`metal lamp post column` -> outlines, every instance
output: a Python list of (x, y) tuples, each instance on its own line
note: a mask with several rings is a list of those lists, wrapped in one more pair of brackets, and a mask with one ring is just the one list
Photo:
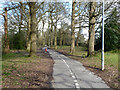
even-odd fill
[(103, 13), (102, 18), (102, 51), (101, 62), (102, 72), (104, 69), (104, 0), (103, 1), (103, 11), (102, 15)]

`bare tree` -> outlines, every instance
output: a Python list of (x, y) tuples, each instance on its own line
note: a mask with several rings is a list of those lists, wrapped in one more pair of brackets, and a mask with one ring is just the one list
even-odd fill
[(88, 47), (88, 56), (91, 55), (95, 54), (94, 53), (94, 47), (95, 33), (95, 21), (96, 23), (95, 18), (96, 4), (96, 2), (90, 2), (90, 6), (89, 17), (89, 35), (88, 44), (89, 42)]
[(30, 39), (31, 44), (30, 47), (30, 51), (29, 55), (32, 56), (36, 56), (36, 48), (37, 50), (36, 41), (36, 12), (35, 8), (36, 10), (35, 5), (37, 3), (33, 2), (30, 2), (29, 4), (30, 12), (31, 26)]
[(5, 22), (4, 23), (5, 36), (5, 44), (4, 53), (9, 53), (9, 49), (10, 51), (9, 46), (8, 31), (8, 21), (7, 12), (7, 8), (4, 8), (5, 12), (5, 15), (3, 15), (4, 17)]
[(61, 22), (61, 24), (60, 35), (60, 43), (59, 41), (60, 47), (62, 47), (63, 35), (63, 26)]
[(74, 0), (72, 4), (72, 26), (71, 31), (72, 29), (71, 36), (72, 36), (71, 39), (71, 47), (70, 52), (72, 55), (75, 51), (75, 6), (76, 0)]
[(28, 29), (27, 32), (27, 51), (30, 52), (30, 46), (31, 42), (30, 37), (31, 27), (31, 23), (30, 12), (30, 8), (29, 10), (28, 18), (27, 29)]
[(43, 25), (42, 32), (42, 41), (43, 45), (42, 43), (43, 47), (45, 44), (45, 37), (44, 30), (45, 22), (46, 21), (42, 20)]

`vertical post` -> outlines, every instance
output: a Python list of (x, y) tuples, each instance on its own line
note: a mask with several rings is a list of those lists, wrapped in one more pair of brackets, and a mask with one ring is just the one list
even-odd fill
[(102, 59), (101, 62), (102, 72), (104, 69), (104, 0), (103, 1), (103, 11), (102, 15), (103, 13), (102, 18), (102, 57), (101, 55)]

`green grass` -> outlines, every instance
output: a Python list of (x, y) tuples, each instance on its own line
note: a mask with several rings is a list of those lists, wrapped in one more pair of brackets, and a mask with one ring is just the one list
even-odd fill
[[(113, 66), (117, 68), (118, 68), (118, 53), (120, 52), (112, 51), (108, 51), (110, 52), (105, 52), (104, 56), (105, 58), (105, 65), (107, 65), (111, 67)], [(72, 55), (77, 56), (84, 56), (84, 58), (87, 54), (86, 48), (87, 49), (86, 47), (75, 47), (75, 53)], [(101, 64), (101, 53), (100, 52), (94, 56), (90, 57), (93, 59), (95, 59), (95, 62)], [(57, 50), (61, 50), (61, 49), (69, 52), (70, 50), (70, 46), (62, 46), (61, 48), (59, 45)], [(88, 60), (88, 62), (89, 62), (89, 61)], [(90, 60), (90, 62), (91, 62), (91, 61)], [(119, 68), (120, 70), (120, 67)]]
[[(63, 47), (57, 46), (57, 49), (70, 50), (70, 46), (61, 46)], [(83, 51), (87, 49), (86, 47), (75, 47), (76, 52), (77, 51), (81, 51), (82, 50)]]
[(57, 46), (57, 50), (62, 50), (60, 49), (64, 50), (68, 50), (66, 51), (70, 50), (70, 46), (61, 46), (63, 47)]
[(111, 64), (110, 65), (110, 66), (114, 66), (118, 67), (118, 53), (112, 53), (106, 52), (105, 55), (105, 63)]
[(19, 66), (25, 64), (25, 63), (29, 63), (33, 62), (39, 58), (41, 58), (37, 56), (35, 57), (28, 57), (28, 56), (21, 53), (9, 53), (7, 54), (3, 54), (2, 57), (2, 69), (3, 79), (10, 75), (11, 75), (12, 70), (13, 71), (14, 71), (18, 70), (16, 69), (19, 68)]
[[(118, 68), (118, 53), (105, 52), (104, 57), (104, 61), (106, 66), (107, 65), (111, 67), (115, 66), (113, 67)], [(93, 56), (94, 59), (96, 59), (96, 62), (101, 62), (101, 53), (96, 54), (98, 55)]]
[(9, 53), (7, 54), (3, 54), (2, 56), (2, 60), (12, 59), (16, 58), (23, 57), (23, 55), (19, 53)]
[[(86, 56), (87, 55), (87, 51), (85, 50), (88, 48), (84, 47), (75, 47), (75, 53), (72, 55), (81, 56)], [(70, 46), (61, 46), (63, 47), (58, 46), (57, 50), (61, 50), (61, 49), (69, 52), (70, 54)]]

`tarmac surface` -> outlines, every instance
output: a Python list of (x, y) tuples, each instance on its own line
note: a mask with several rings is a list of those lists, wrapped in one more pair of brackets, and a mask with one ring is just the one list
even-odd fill
[(53, 79), (52, 84), (53, 88), (73, 88), (75, 89), (84, 88), (88, 89), (86, 88), (95, 88), (93, 89), (101, 88), (101, 89), (103, 88), (110, 89), (101, 78), (96, 75), (94, 75), (94, 73), (90, 71), (85, 69), (86, 68), (82, 65), (83, 64), (79, 62), (69, 58), (64, 55), (57, 52), (53, 50), (49, 49), (48, 50), (48, 51), (50, 55), (53, 59), (55, 62), (53, 69), (53, 75), (54, 81)]

